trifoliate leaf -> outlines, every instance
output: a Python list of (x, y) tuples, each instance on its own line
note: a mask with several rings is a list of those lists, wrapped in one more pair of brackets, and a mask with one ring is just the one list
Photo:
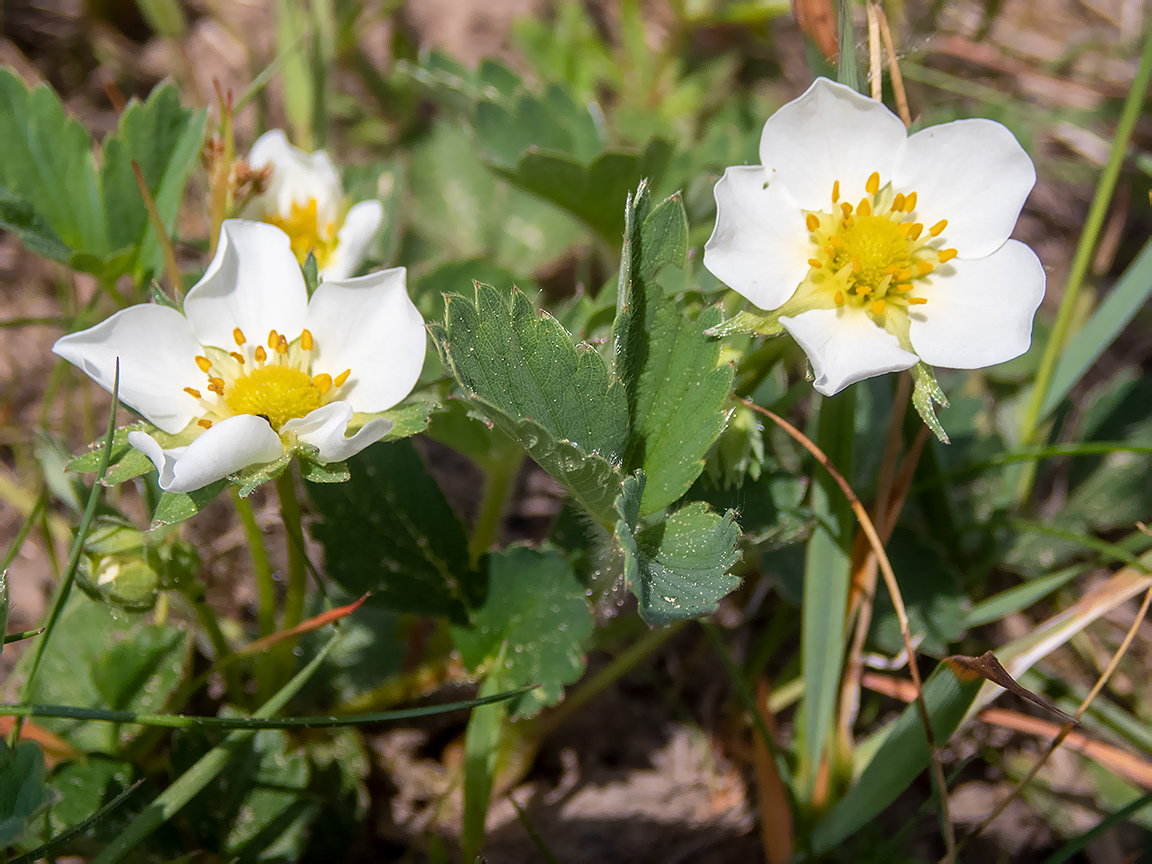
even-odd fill
[(739, 559), (740, 532), (733, 510), (721, 517), (702, 502), (694, 502), (654, 525), (641, 529), (638, 516), (645, 485), (643, 472), (624, 479), (616, 505), (618, 516), (615, 539), (623, 554), (624, 574), (630, 588), (639, 600), (639, 614), (650, 626), (663, 626), (678, 620), (703, 616), (716, 611), (719, 600), (739, 584), (739, 578), (727, 572)]
[(467, 667), (474, 669), (495, 659), (503, 647), (503, 668), (491, 671), (506, 689), (532, 685), (539, 686), (508, 704), (511, 714), (534, 716), (542, 707), (554, 705), (562, 699), (564, 685), (577, 680), (585, 669), (584, 643), (593, 632), (593, 619), (584, 588), (559, 552), (516, 547), (488, 556), (489, 592), (485, 604), (473, 614), (470, 627), (453, 627), (453, 639)]

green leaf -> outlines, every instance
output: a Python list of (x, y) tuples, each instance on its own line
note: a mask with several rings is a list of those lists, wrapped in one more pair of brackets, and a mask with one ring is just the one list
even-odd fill
[(769, 336), (781, 335), (784, 331), (783, 325), (779, 322), (778, 315), (762, 315), (744, 309), (735, 316), (711, 327), (706, 333), (711, 336), (718, 337), (741, 334), (753, 334)]
[(10, 749), (6, 743), (0, 740), (0, 848), (8, 847), (22, 834), (29, 821), (46, 799), (44, 757), (38, 745), (31, 741), (19, 741), (14, 749)]
[[(27, 696), (29, 702), (140, 712), (158, 711), (181, 680), (191, 643), (186, 632), (170, 625), (145, 625), (105, 606), (79, 595), (68, 604), (44, 652), (41, 671)], [(40, 723), (84, 751), (116, 752), (123, 739), (135, 734), (139, 727), (66, 720), (44, 720)]]
[[(833, 849), (879, 814), (914, 782), (916, 777), (930, 765), (930, 754), (919, 712), (915, 704), (908, 704), (896, 721), (882, 731), (883, 741), (857, 782), (846, 795), (816, 827), (812, 836), (813, 851), (819, 854)], [(940, 663), (924, 684), (924, 696), (936, 742), (942, 746), (956, 729), (984, 682), (980, 677), (968, 682), (959, 682), (946, 664)]]
[(628, 418), (624, 388), (612, 378), (599, 354), (586, 345), (576, 346), (555, 318), (543, 312), (537, 314), (529, 298), (514, 289), (510, 305), (495, 288), (477, 284), (474, 302), (456, 294), (446, 298), (445, 323), (429, 327), (445, 365), (460, 386), (465, 399), (506, 434), (520, 443), (540, 466), (562, 484), (600, 521), (608, 521), (620, 476), (618, 472), (628, 434)]
[(164, 492), (161, 497), (153, 514), (148, 530), (150, 531), (180, 522), (192, 517), (212, 503), (229, 482), (226, 480), (221, 480), (189, 493), (180, 493)]
[(624, 228), (623, 208), (630, 191), (646, 178), (656, 185), (663, 179), (671, 158), (672, 148), (665, 140), (657, 138), (652, 140), (641, 153), (605, 152), (586, 165), (572, 156), (542, 152), (527, 152), (513, 169), (496, 169), (499, 174), (518, 187), (566, 210), (594, 231), (611, 246), (619, 244)]
[(350, 460), (351, 481), (339, 485), (307, 484), (308, 492), (322, 520), (313, 527), (314, 536), (324, 547), (328, 575), (353, 596), (372, 591), (374, 602), (388, 609), (426, 615), (442, 615), (461, 622), (466, 620), (466, 609), (485, 593), (479, 575), (470, 570), (465, 531), (410, 441), (373, 445)]
[(695, 502), (674, 513), (662, 522), (639, 530), (639, 513), (645, 482), (643, 473), (639, 472), (624, 479), (616, 504), (617, 518), (615, 539), (623, 554), (624, 576), (639, 602), (639, 614), (650, 626), (663, 626), (679, 620), (710, 614), (716, 610), (719, 600), (739, 584), (739, 578), (727, 572), (739, 559), (739, 530), (733, 510), (721, 517), (702, 502)]
[(587, 108), (577, 104), (565, 88), (553, 84), (542, 98), (530, 93), (523, 93), (513, 106), (504, 101), (496, 102), (484, 101), (477, 105), (473, 124), (484, 159), (500, 169), (515, 172), (522, 156), (530, 152), (547, 152), (571, 157), (579, 163), (590, 163), (603, 152), (604, 139), (596, 120)]
[(91, 139), (80, 123), (67, 117), (59, 98), (47, 85), (40, 85), (29, 91), (11, 69), (0, 67), (0, 183), (14, 196), (18, 196), (59, 239), (71, 249), (99, 256), (110, 251), (104, 217), (100, 181), (93, 156)]
[(116, 134), (104, 142), (102, 176), (105, 212), (111, 249), (131, 247), (137, 252), (132, 266), (134, 279), (138, 282), (163, 268), (163, 259), (159, 239), (152, 228), (132, 165), (133, 160), (138, 164), (166, 231), (171, 236), (187, 179), (200, 157), (207, 121), (206, 109), (187, 109), (182, 106), (177, 88), (169, 82), (163, 82), (155, 87), (145, 102), (132, 99), (120, 117)]
[(42, 215), (35, 210), (31, 204), (0, 186), (0, 227), (15, 233), (25, 247), (36, 255), (61, 263), (68, 263), (71, 257), (72, 251), (49, 226)]
[(380, 440), (383, 442), (397, 441), (424, 432), (429, 424), (430, 416), (436, 405), (433, 401), (411, 401), (392, 408), (379, 415), (388, 419), (394, 424), (392, 429)]
[(645, 470), (646, 484), (639, 515), (645, 516), (665, 507), (683, 495), (704, 469), (704, 456), (722, 431), (728, 414), (723, 409), (731, 387), (734, 370), (730, 363), (718, 366), (721, 343), (704, 332), (721, 320), (720, 308), (710, 308), (691, 320), (679, 300), (666, 295), (654, 277), (665, 263), (682, 268), (686, 258), (688, 227), (686, 214), (678, 194), (651, 208), (648, 184), (641, 183), (634, 200), (630, 196), (625, 215), (626, 233), (621, 265), (620, 310), (613, 328), (616, 370), (628, 393), (632, 433), (624, 471)]
[(470, 627), (453, 627), (453, 640), (465, 664), (473, 670), (492, 660), (503, 650), (503, 666), (492, 674), (504, 689), (540, 685), (507, 705), (513, 715), (530, 716), (562, 699), (564, 686), (578, 679), (586, 667), (582, 647), (593, 631), (593, 619), (583, 584), (579, 582), (562, 556), (554, 550), (542, 551), (517, 547), (488, 556), (489, 592), (485, 604), (473, 613)]
[(1062, 351), (1051, 380), (1051, 384), (1038, 415), (1040, 421), (1050, 414), (1145, 304), (1152, 291), (1152, 241), (1149, 241), (1113, 287), (1091, 318), (1073, 337)]

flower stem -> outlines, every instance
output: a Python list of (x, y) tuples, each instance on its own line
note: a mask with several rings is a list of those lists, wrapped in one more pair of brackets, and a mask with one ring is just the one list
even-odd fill
[[(1146, 39), (1140, 65), (1128, 95), (1113, 139), (1108, 161), (1101, 173), (1085, 225), (1079, 239), (1055, 323), (1047, 341), (1029, 403), (1020, 428), (1020, 440), (1024, 445), (1036, 443), (1038, 428), (1044, 419), (1042, 412), (1058, 361), (1065, 347), (1079, 295), (1113, 196), (1135, 124), (1139, 118), (1152, 74), (1152, 32)], [(1030, 493), (1035, 475), (1035, 461), (1025, 463), (1017, 488), (1016, 501), (1023, 502)]]
[[(281, 625), (283, 629), (289, 629), (302, 623), (306, 596), (306, 564), (304, 556), (304, 538), (302, 528), (301, 514), (291, 470), (286, 470), (275, 481), (281, 507), (281, 513), (287, 538), (288, 570), (288, 582)], [(289, 639), (284, 642), (289, 651), (295, 643), (295, 639)]]
[(473, 567), (495, 542), (514, 487), (514, 483), (523, 459), (523, 454), (519, 447), (513, 446), (505, 453), (489, 462), (482, 499), (469, 545), (469, 556)]
[[(258, 636), (262, 638), (272, 634), (276, 628), (276, 589), (274, 576), (269, 561), (262, 532), (256, 520), (251, 504), (245, 499), (240, 497), (235, 487), (230, 487), (230, 493), (235, 509), (243, 527), (252, 560), (258, 599), (257, 616)], [(268, 692), (274, 683), (276, 664), (270, 655), (264, 654), (257, 658), (255, 672), (259, 692)], [(229, 676), (228, 685), (232, 689), (232, 680)]]

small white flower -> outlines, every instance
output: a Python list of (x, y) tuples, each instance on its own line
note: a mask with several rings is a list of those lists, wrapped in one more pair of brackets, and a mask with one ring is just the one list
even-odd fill
[(761, 166), (730, 166), (716, 186), (717, 223), (703, 255), (706, 268), (761, 309), (772, 310), (809, 356), (818, 391), (829, 396), (860, 380), (924, 363), (962, 369), (979, 368), (1010, 360), (1029, 349), (1033, 316), (1045, 292), (1045, 272), (1031, 248), (1008, 238), (1037, 176), (1030, 159), (1006, 127), (985, 119), (958, 120), (908, 135), (902, 122), (880, 103), (827, 79), (818, 79), (804, 95), (782, 107), (765, 123), (760, 146)]
[(363, 261), (370, 243), (383, 223), (384, 213), (380, 201), (372, 200), (360, 202), (348, 209), (338, 173), (326, 152), (319, 151), (309, 154), (289, 144), (283, 130), (271, 130), (256, 140), (249, 155), (249, 165), (254, 170), (271, 168), (268, 188), (246, 206), (244, 218), (267, 222), (281, 228), (290, 236), (293, 251), (302, 265), (309, 251), (315, 255), (322, 279), (344, 279), (352, 276)]
[(202, 280), (186, 294), (183, 314), (169, 307), (144, 303), (122, 310), (95, 327), (58, 339), (53, 349), (111, 393), (118, 359), (120, 366), (120, 399), (165, 433), (187, 437), (187, 445), (165, 449), (145, 431), (131, 432), (128, 440), (158, 467), (160, 487), (171, 492), (193, 491), (247, 467), (276, 460), (298, 443), (313, 446), (320, 462), (343, 461), (384, 436), (394, 425), (384, 417), (368, 420), (350, 437), (344, 437), (354, 413), (381, 413), (406, 397), (419, 377), (426, 349), (424, 322), (406, 293), (405, 270), (399, 267), (352, 279), (323, 281), (309, 301), (301, 271), (283, 231), (265, 223), (225, 220), (217, 252)]

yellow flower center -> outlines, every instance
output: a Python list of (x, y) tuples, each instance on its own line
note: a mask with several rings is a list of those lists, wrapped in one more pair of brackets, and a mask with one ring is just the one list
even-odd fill
[(947, 219), (941, 220), (925, 232), (924, 224), (915, 221), (917, 193), (893, 193), (890, 183), (881, 190), (879, 172), (873, 172), (866, 184), (867, 195), (856, 205), (840, 200), (839, 180), (833, 184), (830, 212), (814, 211), (806, 213), (806, 225), (813, 245), (806, 282), (838, 306), (849, 305), (866, 309), (874, 317), (881, 318), (893, 307), (907, 311), (908, 306), (925, 304), (928, 299), (914, 295), (916, 290), (936, 267), (954, 258), (958, 252), (954, 249), (941, 249), (940, 236), (947, 226)]
[(320, 223), (317, 200), (313, 199), (305, 203), (293, 202), (289, 215), (269, 213), (262, 218), (264, 222), (274, 225), (284, 231), (290, 238), (291, 248), (299, 263), (303, 265), (309, 251), (313, 252), (319, 268), (323, 270), (337, 247), (338, 222)]
[(205, 354), (194, 357), (196, 364), (207, 377), (206, 393), (190, 386), (183, 389), (200, 402), (205, 414), (196, 423), (207, 430), (215, 422), (237, 415), (258, 415), (264, 417), (277, 433), (290, 420), (304, 417), (312, 411), (340, 397), (340, 390), (348, 381), (352, 371), (348, 368), (334, 378), (328, 373), (313, 374), (314, 340), (307, 328), (292, 342), (275, 330), (270, 331), (265, 345), (250, 345), (239, 327), (232, 334), (238, 350), (229, 351), (216, 347), (205, 347)]

